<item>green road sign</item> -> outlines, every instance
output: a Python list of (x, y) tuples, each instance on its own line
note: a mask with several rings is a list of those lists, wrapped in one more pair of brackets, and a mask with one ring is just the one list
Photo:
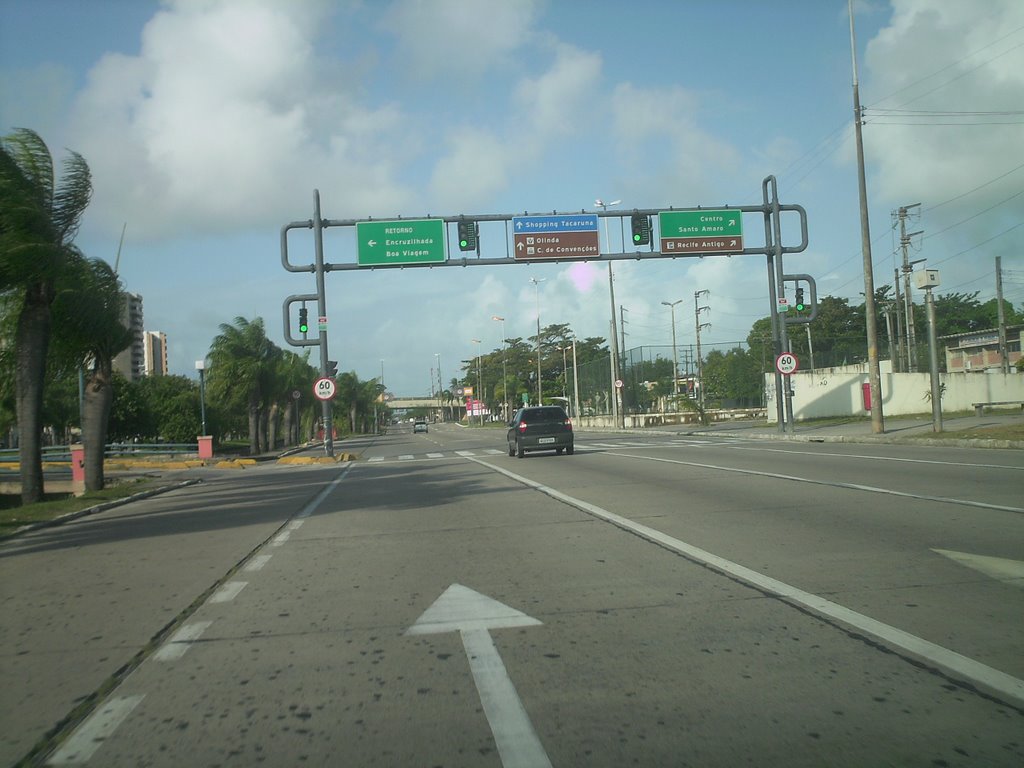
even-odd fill
[(662, 253), (735, 253), (743, 250), (742, 222), (742, 212), (732, 209), (708, 210), (666, 211), (659, 212), (660, 247)]
[(400, 220), (356, 222), (356, 231), (359, 266), (403, 264), (442, 263), (446, 261), (445, 226), (442, 219), (423, 219), (419, 220)]

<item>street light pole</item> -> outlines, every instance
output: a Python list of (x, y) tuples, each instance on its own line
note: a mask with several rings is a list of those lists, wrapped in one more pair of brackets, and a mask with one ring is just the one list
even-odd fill
[(702, 419), (705, 417), (703, 413), (705, 401), (702, 374), (702, 358), (700, 334), (702, 329), (711, 327), (710, 323), (701, 324), (700, 317), (701, 312), (711, 308), (707, 306), (699, 306), (699, 297), (710, 293), (705, 289), (694, 292), (695, 306), (696, 328), (696, 341), (698, 401)]
[(503, 378), (502, 385), (504, 401), (504, 421), (508, 421), (510, 412), (510, 403), (507, 390), (507, 340), (505, 332), (505, 318), (497, 315), (491, 317), (492, 321), (500, 321), (502, 325), (502, 350)]
[(442, 380), (440, 366), (440, 358), (439, 353), (435, 353), (437, 375), (438, 377), (438, 391), (439, 409), (441, 412), (441, 418), (442, 424), (445, 420), (445, 415), (443, 401), (444, 401)]
[(200, 385), (201, 415), (201, 425), (202, 429), (201, 434), (207, 436), (206, 424), (205, 401), (205, 380), (204, 376), (205, 370), (205, 359), (195, 361), (195, 368), (199, 371)]
[(542, 405), (541, 360), (541, 328), (540, 319), (539, 286), (540, 283), (546, 281), (546, 279), (539, 279), (531, 276), (530, 280), (535, 286), (537, 313), (537, 341), (536, 345), (537, 357), (537, 406)]
[(483, 403), (482, 398), (483, 394), (482, 389), (481, 362), (481, 340), (477, 339), (470, 340), (477, 345), (477, 368), (478, 378), (476, 398), (477, 408), (481, 426), (483, 426)]
[(678, 300), (674, 302), (661, 301), (662, 304), (670, 307), (672, 329), (673, 365), (673, 394), (675, 398), (674, 405), (678, 409), (678, 397), (679, 393), (678, 386), (678, 354), (676, 342), (676, 326), (674, 318), (674, 307), (684, 300)]
[[(618, 334), (614, 294), (612, 262), (608, 260), (608, 273), (611, 309), (611, 322), (610, 329), (611, 337), (609, 346), (612, 351), (611, 382), (613, 421), (617, 427), (624, 427), (624, 413), (622, 417), (622, 423), (620, 424), (619, 390), (614, 383), (621, 378), (619, 356)], [(601, 208), (606, 214), (608, 207), (620, 204), (622, 200), (615, 200), (606, 203), (599, 198), (595, 200), (595, 205)], [(606, 253), (612, 252), (608, 230), (607, 216), (604, 221)]]

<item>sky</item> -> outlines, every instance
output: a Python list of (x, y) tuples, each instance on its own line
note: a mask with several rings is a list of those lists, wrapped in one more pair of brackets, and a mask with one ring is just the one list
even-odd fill
[[(810, 242), (805, 252), (785, 256), (785, 272), (812, 274), (819, 293), (862, 303), (865, 286), (853, 110), (851, 39), (847, 0), (587, 0), (0, 0), (0, 133), (30, 127), (45, 140), (56, 160), (78, 151), (92, 168), (94, 193), (76, 241), (86, 255), (114, 263), (127, 290), (143, 296), (146, 330), (167, 333), (170, 372), (191, 377), (223, 325), (262, 317), (270, 340), (287, 349), (282, 306), (286, 296), (316, 292), (312, 274), (286, 272), (281, 263), (281, 228), (313, 217), (316, 191), (326, 220), (595, 212), (598, 198), (628, 217), (601, 220), (616, 253), (629, 235), (629, 210), (760, 205), (765, 177), (776, 177), (781, 202), (806, 208)], [(857, 0), (854, 15), (874, 285), (886, 285), (902, 260), (894, 212), (908, 206), (909, 258), (940, 272), (938, 292), (996, 296), (995, 258), (1002, 257), (1004, 298), (1024, 306), (1024, 2), (985, 0), (983, 14), (967, 0)], [(503, 336), (529, 338), (540, 324), (566, 323), (579, 338), (608, 336), (612, 301), (604, 262), (526, 262), (513, 265), (336, 271), (325, 274), (330, 359), (364, 379), (379, 378), (397, 396), (430, 395), (438, 364), (446, 385), (475, 354), (500, 349)], [(672, 301), (678, 345), (694, 344), (698, 290), (704, 350), (743, 344), (754, 322), (771, 310), (765, 256), (759, 254), (614, 261), (614, 296), (627, 347), (660, 347), (671, 358)], [(347, 265), (358, 261), (354, 227), (328, 227), (324, 232), (325, 261)], [(480, 256), (503, 259), (509, 252), (503, 225), (483, 222)], [(294, 230), (287, 241), (292, 264), (313, 264), (315, 247), (309, 230)], [(765, 247), (761, 214), (743, 216), (745, 245)], [(783, 245), (800, 243), (794, 214), (784, 217)], [(460, 258), (452, 226), (449, 258)]]

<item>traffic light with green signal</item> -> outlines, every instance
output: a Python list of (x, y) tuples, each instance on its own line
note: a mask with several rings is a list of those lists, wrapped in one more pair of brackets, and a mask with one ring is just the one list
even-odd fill
[(795, 307), (796, 311), (803, 311), (806, 307), (804, 299), (804, 288), (800, 286), (796, 287), (796, 296)]
[(460, 220), (458, 223), (458, 235), (460, 251), (475, 251), (478, 247), (478, 235), (479, 229), (476, 221)]
[(651, 241), (651, 221), (649, 216), (642, 214), (633, 214), (631, 218), (632, 239), (633, 245), (648, 245)]
[(305, 307), (301, 307), (299, 311), (299, 331), (305, 335), (308, 331), (308, 311)]

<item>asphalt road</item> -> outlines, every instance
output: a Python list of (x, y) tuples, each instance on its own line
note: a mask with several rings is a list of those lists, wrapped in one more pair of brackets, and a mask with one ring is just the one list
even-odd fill
[(388, 436), (347, 441), (338, 448), (362, 455), (355, 464), (308, 466), (263, 465), (240, 471), (195, 470), (179, 474), (201, 483), (15, 539), (0, 547), (1, 764), (31, 763), (97, 766), (516, 766), (737, 766), (1019, 766), (1024, 764), (1024, 482), (1022, 451), (579, 433), (576, 455), (532, 454), (521, 460), (506, 456), (502, 432), (441, 425), (416, 436), (405, 426)]

